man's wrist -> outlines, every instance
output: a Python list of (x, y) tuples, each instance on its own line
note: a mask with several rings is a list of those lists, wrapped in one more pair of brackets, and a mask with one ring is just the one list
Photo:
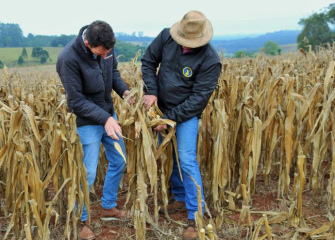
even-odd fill
[(122, 95), (122, 99), (124, 99), (129, 95), (127, 94), (126, 96), (127, 91), (128, 91), (130, 90), (125, 90)]

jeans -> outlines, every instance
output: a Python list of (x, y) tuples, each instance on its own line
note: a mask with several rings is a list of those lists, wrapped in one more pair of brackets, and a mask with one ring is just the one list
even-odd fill
[[(174, 161), (172, 173), (170, 177), (170, 181), (172, 185), (172, 191), (175, 200), (181, 201), (186, 203), (186, 207), (188, 211), (188, 219), (195, 219), (194, 213), (198, 211), (197, 194), (197, 188), (194, 181), (201, 187), (201, 192), (202, 200), (204, 201), (204, 198), (202, 182), (199, 166), (197, 160), (197, 145), (198, 125), (198, 121), (199, 121), (197, 117), (193, 117), (193, 118), (187, 121), (176, 125), (176, 130), (177, 148), (179, 161), (182, 174), (183, 181), (181, 181), (180, 175), (178, 167), (174, 153), (173, 157), (173, 161)], [(203, 201), (201, 206), (205, 206)], [(193, 182), (192, 177), (194, 180)]]
[[(103, 125), (85, 125), (77, 128), (77, 132), (80, 138), (83, 148), (84, 155), (83, 160), (85, 166), (87, 171), (87, 179), (90, 191), (92, 185), (95, 181), (101, 143), (104, 145), (106, 157), (108, 161), (108, 166), (105, 178), (103, 190), (103, 195), (101, 199), (101, 204), (103, 208), (108, 209), (113, 208), (117, 206), (117, 195), (119, 186), (123, 173), (125, 166), (125, 162), (123, 158), (114, 147), (114, 142), (118, 142), (122, 149), (124, 156), (126, 156), (125, 146), (123, 139), (119, 137), (119, 141), (115, 140), (108, 136)], [(82, 215), (81, 220), (85, 222), (88, 218), (86, 207), (84, 206)], [(116, 119), (116, 115), (112, 116)]]

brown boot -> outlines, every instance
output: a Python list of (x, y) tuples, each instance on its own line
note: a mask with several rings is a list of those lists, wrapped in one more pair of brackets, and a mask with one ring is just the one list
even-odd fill
[(111, 209), (106, 209), (102, 207), (101, 210), (100, 215), (100, 219), (104, 221), (108, 221), (117, 220), (124, 221), (131, 220), (132, 218), (132, 216), (128, 210), (127, 214), (126, 215), (126, 211), (121, 209), (121, 208), (117, 206)]
[(89, 227), (90, 226), (88, 226), (86, 221), (82, 222), (82, 227), (79, 234), (79, 239), (82, 240), (91, 240), (95, 238), (95, 236), (93, 232)]
[[(167, 206), (167, 210), (169, 214), (176, 212), (181, 212), (186, 211), (186, 206), (185, 202), (183, 202), (172, 199), (171, 202), (170, 200)], [(162, 207), (159, 211), (159, 213), (163, 214), (165, 213), (163, 208)]]
[(182, 239), (183, 240), (194, 240), (198, 239), (199, 235), (196, 227), (195, 220), (191, 219), (188, 219), (188, 225), (186, 229), (183, 234)]

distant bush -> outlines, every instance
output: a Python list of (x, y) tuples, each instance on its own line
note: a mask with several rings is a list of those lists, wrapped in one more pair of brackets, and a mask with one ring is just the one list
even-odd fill
[(42, 58), (41, 56), (40, 62), (41, 64), (45, 64), (47, 62), (47, 58), (43, 56)]
[(246, 52), (242, 50), (238, 50), (240, 51), (235, 52), (234, 57), (237, 58), (241, 58), (246, 57)]
[(262, 49), (264, 53), (268, 55), (272, 55), (273, 56), (278, 54), (278, 56), (281, 52), (281, 50), (276, 42), (272, 41), (267, 41), (264, 45), (263, 49)]
[(42, 47), (34, 47), (32, 51), (32, 57), (37, 58), (39, 58), (40, 63), (43, 64), (47, 63), (47, 61), (49, 58), (49, 53), (46, 49), (45, 51)]
[(34, 58), (40, 58), (42, 54), (43, 50), (43, 48), (41, 47), (34, 47), (32, 50), (32, 55), (30, 55)]
[(252, 52), (247, 52), (243, 50), (240, 50), (236, 52), (235, 51), (234, 58), (241, 58), (248, 57), (252, 58), (254, 57), (254, 53)]
[(19, 65), (23, 65), (24, 64), (24, 60), (22, 56), (21, 55), (18, 59), (18, 63)]
[(28, 56), (25, 46), (22, 51), (21, 55), (23, 58), (27, 58)]
[(138, 45), (135, 45), (127, 42), (117, 41), (116, 45), (115, 46), (115, 52), (116, 56), (119, 56), (118, 62), (128, 62), (133, 58), (134, 58), (137, 52), (140, 51), (140, 55), (138, 57), (139, 61), (143, 55), (145, 51), (145, 48)]
[(0, 69), (4, 68), (4, 64), (0, 59)]
[(76, 37), (76, 35), (62, 35), (58, 37), (57, 37), (51, 42), (51, 46), (53, 47), (57, 47), (64, 46), (70, 42), (70, 41)]

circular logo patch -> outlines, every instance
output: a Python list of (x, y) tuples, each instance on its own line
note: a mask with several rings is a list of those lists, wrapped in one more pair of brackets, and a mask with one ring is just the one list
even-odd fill
[(185, 67), (183, 70), (183, 75), (186, 77), (191, 77), (193, 73), (192, 69), (188, 67)]

